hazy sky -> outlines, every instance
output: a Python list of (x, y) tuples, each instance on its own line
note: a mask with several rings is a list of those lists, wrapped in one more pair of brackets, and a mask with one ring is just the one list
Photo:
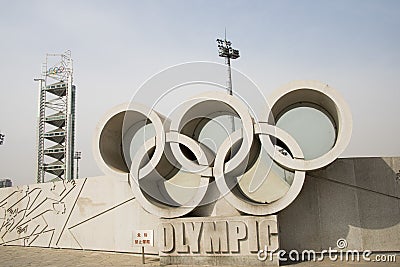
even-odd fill
[(92, 138), (97, 122), (108, 109), (120, 103), (129, 101), (137, 88), (152, 75), (172, 65), (193, 61), (212, 61), (224, 63), (218, 56), (215, 39), (223, 36), (225, 26), (228, 31), (228, 37), (241, 52), (241, 58), (234, 62), (234, 67), (249, 76), (266, 95), (282, 85), (294, 80), (319, 80), (332, 86), (342, 94), (352, 109), (354, 124), (352, 141), (343, 156), (400, 156), (399, 122), (400, 108), (400, 1), (349, 1), (107, 1), (6, 1), (0, 0), (0, 131), (6, 134), (5, 143), (0, 148), (0, 177), (11, 177), (16, 185), (36, 182), (36, 136), (38, 88), (32, 79), (39, 76), (46, 53), (61, 53), (70, 48), (74, 61), (74, 82), (77, 87), (76, 149), (82, 151), (83, 158), (80, 162), (80, 176), (96, 176), (101, 174), (92, 157)]

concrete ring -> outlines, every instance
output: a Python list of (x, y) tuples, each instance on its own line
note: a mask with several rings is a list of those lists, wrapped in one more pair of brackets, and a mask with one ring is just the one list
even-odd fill
[(332, 148), (326, 153), (314, 159), (306, 160), (302, 164), (299, 160), (294, 160), (290, 163), (280, 158), (276, 158), (276, 161), (282, 165), (291, 169), (302, 170), (313, 170), (321, 168), (333, 162), (346, 148), (351, 138), (352, 128), (352, 118), (350, 110), (347, 104), (339, 93), (334, 89), (328, 85), (317, 81), (295, 81), (284, 86), (274, 92), (268, 99), (271, 109), (267, 111), (270, 124), (275, 124), (273, 120), (278, 121), (281, 116), (293, 108), (305, 105), (305, 103), (309, 103), (320, 108), (323, 112), (328, 113), (329, 117), (332, 118), (334, 126), (336, 129), (336, 140)]
[[(184, 103), (172, 114), (171, 119), (170, 131), (174, 131), (190, 137), (196, 140), (200, 133), (202, 128), (207, 121), (221, 115), (229, 115), (238, 116), (242, 123), (242, 128), (240, 132), (243, 138), (242, 144), (235, 155), (226, 163), (225, 171), (228, 173), (233, 173), (237, 172), (237, 167), (243, 164), (247, 157), (253, 142), (253, 136), (254, 132), (253, 125), (253, 121), (247, 107), (237, 98), (222, 92), (214, 92), (207, 92), (195, 97)], [(172, 153), (178, 157), (184, 157), (184, 156), (178, 144), (171, 144)]]
[[(191, 212), (198, 207), (201, 206), (202, 201), (206, 195), (208, 189), (210, 178), (202, 176), (200, 178), (200, 182), (195, 194), (188, 202), (181, 205), (175, 202), (164, 187), (165, 177), (170, 176), (167, 174), (160, 174), (159, 170), (165, 170), (167, 167), (166, 162), (172, 164), (168, 167), (176, 168), (176, 164), (169, 162), (171, 158), (164, 155), (162, 159), (156, 167), (151, 172), (144, 175), (141, 174), (140, 163), (143, 159), (156, 145), (155, 139), (150, 139), (139, 149), (132, 160), (130, 180), (133, 192), (139, 202), (144, 209), (150, 213), (163, 218), (173, 218), (183, 216)], [(193, 152), (201, 166), (206, 166), (206, 168), (202, 170), (203, 174), (210, 174), (211, 176), (212, 171), (207, 157), (203, 155), (199, 148), (195, 146), (193, 142), (188, 142), (189, 138), (176, 138), (175, 134), (167, 135), (168, 141), (179, 143), (187, 147)], [(165, 147), (168, 152), (168, 144)]]
[[(229, 151), (230, 147), (228, 142), (224, 142), (217, 154), (215, 161), (214, 174), (218, 189), (227, 201), (236, 209), (247, 214), (256, 215), (264, 215), (273, 214), (282, 210), (294, 201), (300, 192), (303, 186), (305, 178), (305, 172), (295, 170), (294, 178), (293, 182), (288, 191), (283, 197), (271, 203), (263, 204), (255, 202), (243, 195), (238, 187), (238, 182), (236, 182), (234, 188), (232, 185), (228, 185), (226, 179), (237, 179), (234, 177), (226, 177), (224, 170), (224, 158)], [(297, 158), (302, 158), (303, 156), (302, 151), (294, 140), (287, 139), (286, 136), (279, 136), (273, 132), (270, 134), (280, 139), (287, 145), (291, 153)], [(240, 142), (240, 134), (234, 134), (232, 135), (233, 143)]]
[(101, 119), (96, 128), (93, 146), (95, 159), (100, 169), (106, 174), (113, 176), (122, 177), (126, 178), (126, 174), (129, 173), (129, 169), (131, 160), (129, 153), (129, 145), (132, 137), (142, 126), (150, 120), (156, 132), (155, 141), (157, 145), (151, 159), (143, 166), (141, 166), (141, 174), (144, 175), (151, 172), (153, 168), (157, 165), (163, 153), (165, 141), (165, 133), (163, 124), (166, 120), (164, 117), (146, 106), (138, 104), (130, 105), (126, 103), (116, 106), (108, 111), (105, 116)]

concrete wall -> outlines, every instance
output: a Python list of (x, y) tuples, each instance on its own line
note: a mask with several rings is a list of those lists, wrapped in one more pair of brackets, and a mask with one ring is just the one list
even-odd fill
[(339, 159), (324, 169), (307, 173), (305, 184), (299, 196), (289, 207), (282, 211), (278, 215), (281, 248), (287, 250), (296, 249), (300, 250), (307, 249), (321, 250), (336, 247), (336, 241), (340, 238), (346, 238), (349, 249), (354, 249), (378, 251), (400, 251), (400, 181), (396, 181), (396, 174), (400, 169), (400, 158), (349, 158), (347, 159)]
[[(129, 252), (140, 252), (140, 248), (132, 247), (132, 231), (140, 229), (155, 229), (155, 248), (146, 248), (146, 252), (158, 254), (157, 242), (161, 240), (158, 234), (160, 219), (144, 211), (136, 200), (126, 179), (110, 177), (94, 177), (77, 180), (73, 182), (59, 182), (29, 185), (0, 189), (0, 245), (13, 245), (84, 249)], [(292, 249), (302, 250), (309, 249), (319, 250), (336, 247), (336, 241), (340, 238), (346, 238), (350, 249), (367, 249), (377, 251), (400, 251), (400, 185), (396, 178), (396, 173), (400, 168), (400, 158), (355, 158), (353, 159), (339, 159), (324, 169), (308, 173), (304, 187), (297, 199), (288, 207), (278, 214), (280, 248), (288, 251)], [(211, 216), (221, 218), (241, 215), (223, 199), (222, 199), (217, 202)], [(190, 216), (185, 216), (185, 220), (190, 220)], [(194, 217), (193, 221), (202, 220)]]
[[(105, 176), (80, 179), (70, 182), (53, 182), (0, 189), (0, 245), (12, 245), (99, 250), (127, 252), (140, 252), (140, 247), (132, 247), (132, 232), (136, 229), (156, 229), (158, 225), (158, 219), (144, 211), (136, 201), (127, 181)], [(158, 255), (158, 248), (149, 248), (145, 250)]]

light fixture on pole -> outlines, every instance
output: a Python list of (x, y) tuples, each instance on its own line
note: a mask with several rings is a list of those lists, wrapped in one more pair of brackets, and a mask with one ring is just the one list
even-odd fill
[(239, 50), (235, 49), (234, 50), (231, 46), (232, 43), (230, 41), (226, 40), (226, 36), (224, 40), (218, 39), (217, 40), (219, 52), (219, 56), (225, 58), (225, 63), (227, 64), (228, 68), (228, 75), (227, 88), (230, 95), (233, 95), (232, 86), (232, 81), (231, 68), (230, 59), (236, 59), (240, 57), (239, 52)]
[(80, 178), (79, 177), (79, 161), (81, 158), (81, 154), (83, 154), (79, 151), (76, 151), (74, 154), (74, 158), (76, 161), (76, 179)]

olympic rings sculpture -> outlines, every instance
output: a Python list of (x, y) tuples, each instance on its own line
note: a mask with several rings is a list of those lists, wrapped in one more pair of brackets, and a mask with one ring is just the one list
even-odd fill
[[(293, 202), (300, 192), (305, 181), (306, 171), (322, 168), (333, 162), (344, 151), (350, 140), (352, 129), (352, 117), (348, 106), (336, 90), (325, 84), (314, 81), (300, 81), (291, 83), (277, 90), (267, 99), (272, 109), (265, 109), (265, 116), (257, 121), (251, 114), (248, 107), (238, 98), (219, 91), (208, 92), (192, 98), (184, 103), (167, 118), (150, 108), (140, 104), (123, 104), (111, 109), (98, 125), (94, 140), (94, 154), (99, 166), (103, 172), (111, 176), (128, 177), (131, 187), (136, 198), (145, 210), (157, 216), (167, 218), (179, 217), (189, 213), (201, 215), (201, 208), (216, 202), (219, 197), (225, 198), (227, 202), (242, 213), (254, 215), (265, 215), (277, 213)], [(331, 118), (336, 130), (334, 144), (327, 153), (311, 159), (306, 159), (301, 147), (289, 133), (278, 127), (270, 118), (278, 118), (294, 108), (311, 105), (321, 110)], [(288, 171), (294, 172), (293, 179), (287, 191), (281, 196), (268, 203), (261, 203), (248, 196), (240, 186), (239, 180), (260, 157), (261, 150), (265, 151), (275, 164)], [(199, 141), (199, 134), (207, 123), (222, 114), (234, 116), (241, 121), (242, 127), (230, 134), (217, 149), (216, 153)], [(198, 178), (195, 189), (184, 189), (180, 192), (191, 191), (190, 198), (184, 203), (177, 203), (164, 183), (180, 173), (187, 179)], [(131, 156), (129, 146), (137, 133), (150, 125), (154, 131), (152, 135), (146, 138)], [(290, 156), (277, 152), (276, 139), (284, 144)], [(263, 181), (268, 179), (268, 173), (264, 173)]]
[(58, 66), (60, 67), (54, 67), (50, 68), (49, 67), (48, 74), (59, 74), (64, 72), (65, 68), (62, 66)]

